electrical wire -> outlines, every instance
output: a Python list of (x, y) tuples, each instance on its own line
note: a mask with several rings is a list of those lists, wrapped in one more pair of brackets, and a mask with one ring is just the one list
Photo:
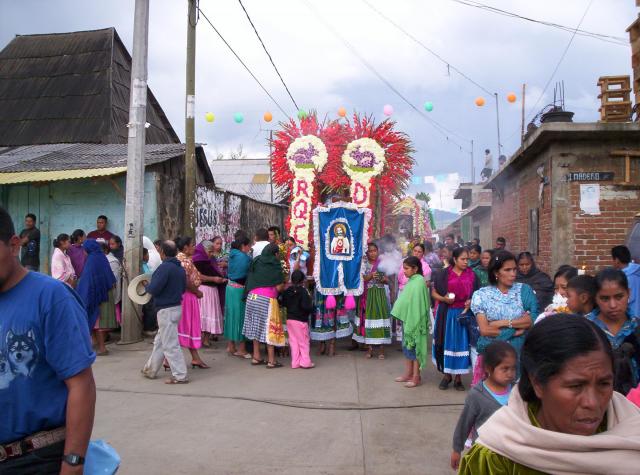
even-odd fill
[(403, 28), (397, 23), (375, 7), (367, 0), (362, 0), (363, 3), (389, 23), (440, 61), (447, 66), (447, 71), (453, 70), (465, 79), (489, 95), (493, 95), (495, 93), (480, 84), (458, 68), (453, 65), (439, 54), (430, 48), (410, 33)]
[(273, 60), (271, 55), (267, 49), (254, 24), (245, 7), (242, 2), (242, 0), (238, 0), (238, 1), (244, 12), (256, 35), (269, 59), (278, 76), (291, 100), (298, 111), (300, 108), (293, 97), (288, 87), (278, 69)]
[(464, 406), (464, 403), (433, 403), (419, 404), (397, 405), (377, 405), (373, 406), (359, 405), (326, 405), (321, 402), (311, 402), (307, 404), (299, 402), (253, 398), (237, 396), (224, 396), (205, 394), (190, 394), (186, 393), (178, 394), (174, 394), (146, 391), (127, 390), (108, 387), (98, 387), (97, 390), (105, 392), (147, 395), (193, 398), (215, 399), (258, 403), (290, 408), (312, 410), (335, 411), (367, 411), (401, 409), (430, 408), (445, 408), (447, 407), (456, 408)]
[(461, 135), (450, 130), (435, 120), (427, 116), (419, 109), (414, 105), (401, 93), (372, 65), (340, 34), (313, 6), (308, 0), (303, 1), (311, 11), (316, 14), (317, 18), (332, 32), (355, 57), (395, 94), (421, 117), (431, 125), (436, 130), (449, 141), (453, 143), (460, 148), (460, 150), (468, 153), (471, 152), (455, 140), (449, 137), (449, 135), (454, 135), (466, 141), (470, 141)]
[(280, 105), (268, 91), (246, 64), (235, 51), (227, 41), (213, 24), (202, 10), (198, 6), (198, 10), (202, 16), (213, 29), (215, 32), (234, 55), (242, 65), (267, 95), (284, 115), (286, 117), (290, 117)]
[[(583, 22), (594, 0), (590, 0), (580, 20), (564, 50), (557, 63), (552, 73), (546, 83), (538, 98), (534, 104), (531, 108), (526, 122), (529, 122), (536, 113), (536, 108), (540, 102), (543, 98), (546, 91), (551, 83), (564, 59), (566, 55), (576, 36), (576, 33)], [(514, 135), (520, 131), (516, 130), (517, 131), (510, 135), (507, 141), (511, 139)]]
[(476, 1), (472, 0), (449, 0), (456, 3), (467, 6), (484, 10), (493, 13), (530, 22), (540, 24), (544, 26), (551, 27), (582, 36), (590, 37), (596, 39), (614, 44), (625, 46), (629, 45), (627, 38), (610, 35), (602, 34), (574, 28), (552, 22), (536, 19), (511, 12)]

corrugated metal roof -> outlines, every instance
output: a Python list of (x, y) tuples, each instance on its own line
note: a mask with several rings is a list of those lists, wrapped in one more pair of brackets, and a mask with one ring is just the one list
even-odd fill
[[(0, 148), (0, 180), (20, 179), (19, 182), (32, 181), (48, 181), (49, 179), (39, 179), (23, 180), (21, 173), (35, 177), (37, 173), (50, 172), (63, 172), (68, 175), (70, 171), (77, 171), (78, 176), (68, 176), (72, 178), (77, 178), (97, 175), (82, 175), (88, 170), (118, 169), (119, 171), (105, 174), (112, 174), (126, 171), (127, 161), (127, 144), (58, 144), (56, 145), (36, 145)], [(183, 157), (185, 153), (185, 144), (150, 144), (145, 146), (145, 165), (148, 166), (164, 162), (177, 157)], [(213, 184), (214, 182), (202, 145), (196, 145), (196, 161), (203, 174), (206, 183)], [(17, 183), (17, 181), (3, 181), (2, 183)], [(48, 175), (37, 175), (38, 176), (59, 176), (54, 174)]]
[[(55, 34), (18, 35), (0, 51), (0, 145), (20, 145), (66, 143), (126, 143), (130, 96), (131, 68), (131, 57), (114, 28)], [(179, 139), (151, 90), (147, 88), (147, 121), (150, 125), (146, 132), (147, 143), (179, 143)]]
[[(271, 202), (272, 191), (271, 184), (271, 175), (270, 160), (266, 158), (264, 159), (238, 159), (216, 160), (210, 161), (210, 167), (215, 178), (217, 186), (227, 191), (244, 195), (257, 200)], [(284, 194), (274, 184), (273, 191), (273, 202), (279, 202)]]
[(48, 181), (55, 181), (102, 176), (107, 176), (125, 172), (127, 167), (116, 167), (112, 168), (85, 169), (54, 171), (28, 172), (0, 173), (0, 185)]

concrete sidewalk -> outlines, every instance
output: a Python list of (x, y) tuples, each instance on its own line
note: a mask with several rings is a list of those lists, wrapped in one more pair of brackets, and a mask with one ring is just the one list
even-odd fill
[(122, 457), (121, 474), (296, 474), (452, 474), (449, 463), (452, 434), (466, 394), (452, 390), (440, 391), (437, 387), (440, 377), (430, 363), (423, 374), (423, 386), (409, 390), (392, 380), (403, 371), (403, 358), (396, 346), (387, 348), (385, 360), (365, 359), (364, 352), (347, 352), (348, 341), (339, 341), (336, 357), (312, 356), (317, 366), (311, 370), (291, 370), (289, 358), (282, 358), (285, 367), (269, 370), (264, 366), (252, 367), (248, 360), (227, 356), (224, 342), (215, 342), (216, 348), (202, 350), (203, 360), (212, 366), (210, 370), (189, 369), (191, 384), (174, 386), (163, 384), (164, 376), (152, 381), (141, 377), (140, 370), (152, 349), (148, 341), (130, 346), (109, 345), (110, 355), (98, 358), (94, 368), (99, 393), (93, 439), (103, 438), (113, 445)]

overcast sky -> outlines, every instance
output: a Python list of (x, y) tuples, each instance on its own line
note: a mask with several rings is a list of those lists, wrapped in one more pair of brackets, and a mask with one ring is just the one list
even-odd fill
[[(476, 168), (481, 167), (483, 150), (489, 147), (497, 160), (496, 108), (493, 98), (446, 66), (370, 9), (363, 0), (309, 0), (313, 9), (303, 0), (243, 0), (246, 7), (297, 103), (304, 109), (316, 109), (321, 116), (335, 117), (340, 106), (383, 119), (383, 105), (392, 104), (397, 127), (411, 136), (416, 152), (416, 176), (458, 172), (463, 177), (470, 176), (469, 154), (453, 144), (399, 98), (352, 53), (323, 22), (329, 23), (396, 89), (421, 111), (425, 101), (431, 101), (435, 109), (427, 115), (463, 138), (450, 136), (468, 149), (471, 138), (475, 143)], [(510, 155), (519, 145), (521, 85), (527, 83), (527, 118), (536, 113), (529, 109), (538, 99), (571, 38), (571, 33), (469, 7), (451, 0), (396, 1), (368, 0), (371, 4), (480, 85), (499, 94), (500, 122), (504, 153)], [(265, 157), (268, 153), (265, 129), (286, 118), (237, 61), (202, 17), (197, 27), (196, 92), (196, 141), (208, 143), (209, 154), (228, 153), (241, 144), (251, 157)], [(115, 27), (130, 52), (132, 47), (134, 0), (24, 0), (18, 1), (0, 0), (0, 45), (5, 46), (15, 34), (63, 32)], [(149, 84), (180, 137), (184, 138), (184, 103), (187, 0), (151, 0), (149, 44)], [(598, 117), (598, 76), (631, 74), (630, 48), (577, 35), (537, 109), (552, 101), (554, 81), (565, 80), (567, 109), (576, 112), (575, 121), (596, 121)], [(574, 27), (591, 5), (580, 28), (621, 38), (638, 13), (634, 0), (486, 0), (487, 4), (523, 15)], [(286, 112), (293, 116), (296, 110), (272, 68), (237, 0), (201, 0), (199, 5)], [(263, 113), (270, 110), (275, 118), (271, 125), (262, 122)], [(476, 107), (473, 100), (480, 95), (487, 99), (484, 108)], [(518, 101), (512, 105), (505, 100), (508, 92), (517, 93)], [(209, 111), (217, 115), (214, 124), (208, 124), (203, 116)], [(233, 122), (234, 112), (244, 113), (244, 124)]]

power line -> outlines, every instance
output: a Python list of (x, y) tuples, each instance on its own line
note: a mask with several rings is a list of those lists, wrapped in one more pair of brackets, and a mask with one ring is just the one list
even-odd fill
[(403, 28), (397, 23), (375, 7), (367, 0), (362, 0), (368, 7), (416, 43), (447, 66), (447, 71), (452, 70), (456, 71), (461, 76), (488, 94), (492, 95), (495, 94), (483, 86), (452, 64), (440, 55)]
[(535, 23), (573, 33), (582, 36), (590, 37), (596, 39), (614, 44), (625, 46), (629, 44), (627, 38), (610, 35), (602, 34), (574, 28), (552, 22), (536, 19), (505, 10), (473, 0), (449, 0), (459, 4), (487, 11), (496, 14)]
[(254, 24), (241, 0), (238, 1), (247, 17), (247, 18), (270, 61), (291, 100), (296, 108), (298, 111), (300, 108), (293, 97), (288, 87), (273, 60), (263, 41), (258, 32)]
[(289, 116), (280, 105), (274, 98), (267, 90), (255, 75), (235, 51), (227, 41), (213, 24), (202, 10), (198, 6), (198, 10), (203, 17), (238, 60), (249, 73), (267, 95), (284, 115), (285, 117), (289, 117)]
[[(551, 83), (564, 59), (566, 55), (576, 36), (576, 33), (583, 22), (594, 0), (590, 0), (581, 18), (564, 50), (555, 67), (552, 73), (546, 83), (537, 100), (531, 108), (530, 111), (528, 120), (530, 120), (532, 116), (531, 114), (535, 114), (536, 108), (544, 96), (545, 93)], [(512, 134), (510, 138), (516, 134)]]
[(460, 148), (461, 151), (469, 152), (469, 150), (463, 148), (461, 144), (449, 137), (449, 135), (454, 135), (464, 140), (469, 140), (464, 137), (448, 129), (433, 119), (427, 116), (419, 109), (414, 105), (402, 94), (380, 73), (363, 57), (359, 53), (332, 25), (328, 23), (320, 13), (312, 6), (308, 0), (303, 0), (307, 6), (317, 17), (335, 36), (339, 38), (345, 47), (362, 62), (364, 66), (368, 69), (395, 94), (421, 117), (432, 125), (439, 133), (445, 137), (447, 141), (450, 141)]

